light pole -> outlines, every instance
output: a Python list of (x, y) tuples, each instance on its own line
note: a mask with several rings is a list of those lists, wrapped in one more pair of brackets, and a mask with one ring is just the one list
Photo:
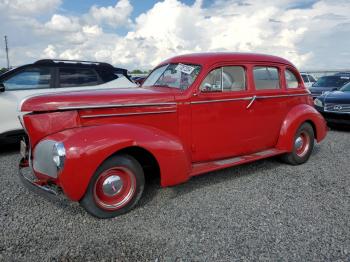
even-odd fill
[(10, 67), (9, 56), (8, 51), (9, 53), (8, 44), (7, 37), (6, 35), (4, 36), (5, 42), (6, 57), (7, 59), (7, 68), (9, 71)]

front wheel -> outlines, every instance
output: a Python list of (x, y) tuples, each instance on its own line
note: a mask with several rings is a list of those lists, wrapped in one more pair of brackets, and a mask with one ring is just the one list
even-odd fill
[(109, 218), (117, 216), (130, 211), (136, 204), (142, 195), (144, 187), (144, 174), (141, 166), (136, 159), (128, 155), (120, 154), (111, 157), (103, 162), (92, 177), (86, 192), (80, 203), (90, 214), (99, 218)]
[(282, 160), (287, 163), (293, 165), (299, 165), (305, 163), (309, 158), (312, 152), (314, 145), (314, 132), (312, 127), (309, 123), (305, 123), (300, 126), (295, 135), (293, 145), (293, 151), (282, 156)]

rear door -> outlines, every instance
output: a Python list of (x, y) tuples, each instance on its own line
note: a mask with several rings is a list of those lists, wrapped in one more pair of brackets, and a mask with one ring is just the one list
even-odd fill
[(250, 67), (252, 76), (251, 83), (255, 90), (255, 100), (251, 105), (250, 109), (252, 113), (252, 118), (251, 127), (255, 132), (255, 145), (259, 152), (260, 151), (274, 147), (277, 143), (281, 128), (283, 122), (287, 113), (288, 101), (289, 98), (286, 93), (286, 89), (284, 88), (283, 75), (283, 70), (279, 65), (259, 64), (255, 64)]

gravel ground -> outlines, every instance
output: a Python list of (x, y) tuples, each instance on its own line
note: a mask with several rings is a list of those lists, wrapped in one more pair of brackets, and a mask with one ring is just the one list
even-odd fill
[(350, 130), (332, 130), (322, 144), (316, 146), (312, 157), (306, 164), (294, 167), (283, 164), (275, 159), (269, 159), (212, 173), (194, 178), (185, 184), (170, 188), (161, 188), (154, 182), (149, 185), (141, 202), (132, 212), (117, 218), (108, 220), (98, 220), (89, 215), (76, 203), (63, 201), (57, 204), (48, 201), (28, 191), (21, 185), (17, 176), (17, 165), (19, 158), (16, 148), (2, 146), (0, 154), (0, 224), (2, 228), (0, 232), (0, 261), (96, 261), (212, 261), (259, 260), (308, 261), (313, 260), (350, 261)]

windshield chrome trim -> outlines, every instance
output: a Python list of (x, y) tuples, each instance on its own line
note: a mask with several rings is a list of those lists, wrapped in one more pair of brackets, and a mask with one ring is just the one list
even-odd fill
[(106, 117), (110, 117), (127, 116), (139, 115), (154, 114), (171, 113), (175, 113), (178, 111), (174, 110), (169, 110), (167, 111), (157, 111), (145, 112), (127, 113), (109, 114), (104, 114), (86, 115), (82, 115), (81, 118), (91, 118)]

